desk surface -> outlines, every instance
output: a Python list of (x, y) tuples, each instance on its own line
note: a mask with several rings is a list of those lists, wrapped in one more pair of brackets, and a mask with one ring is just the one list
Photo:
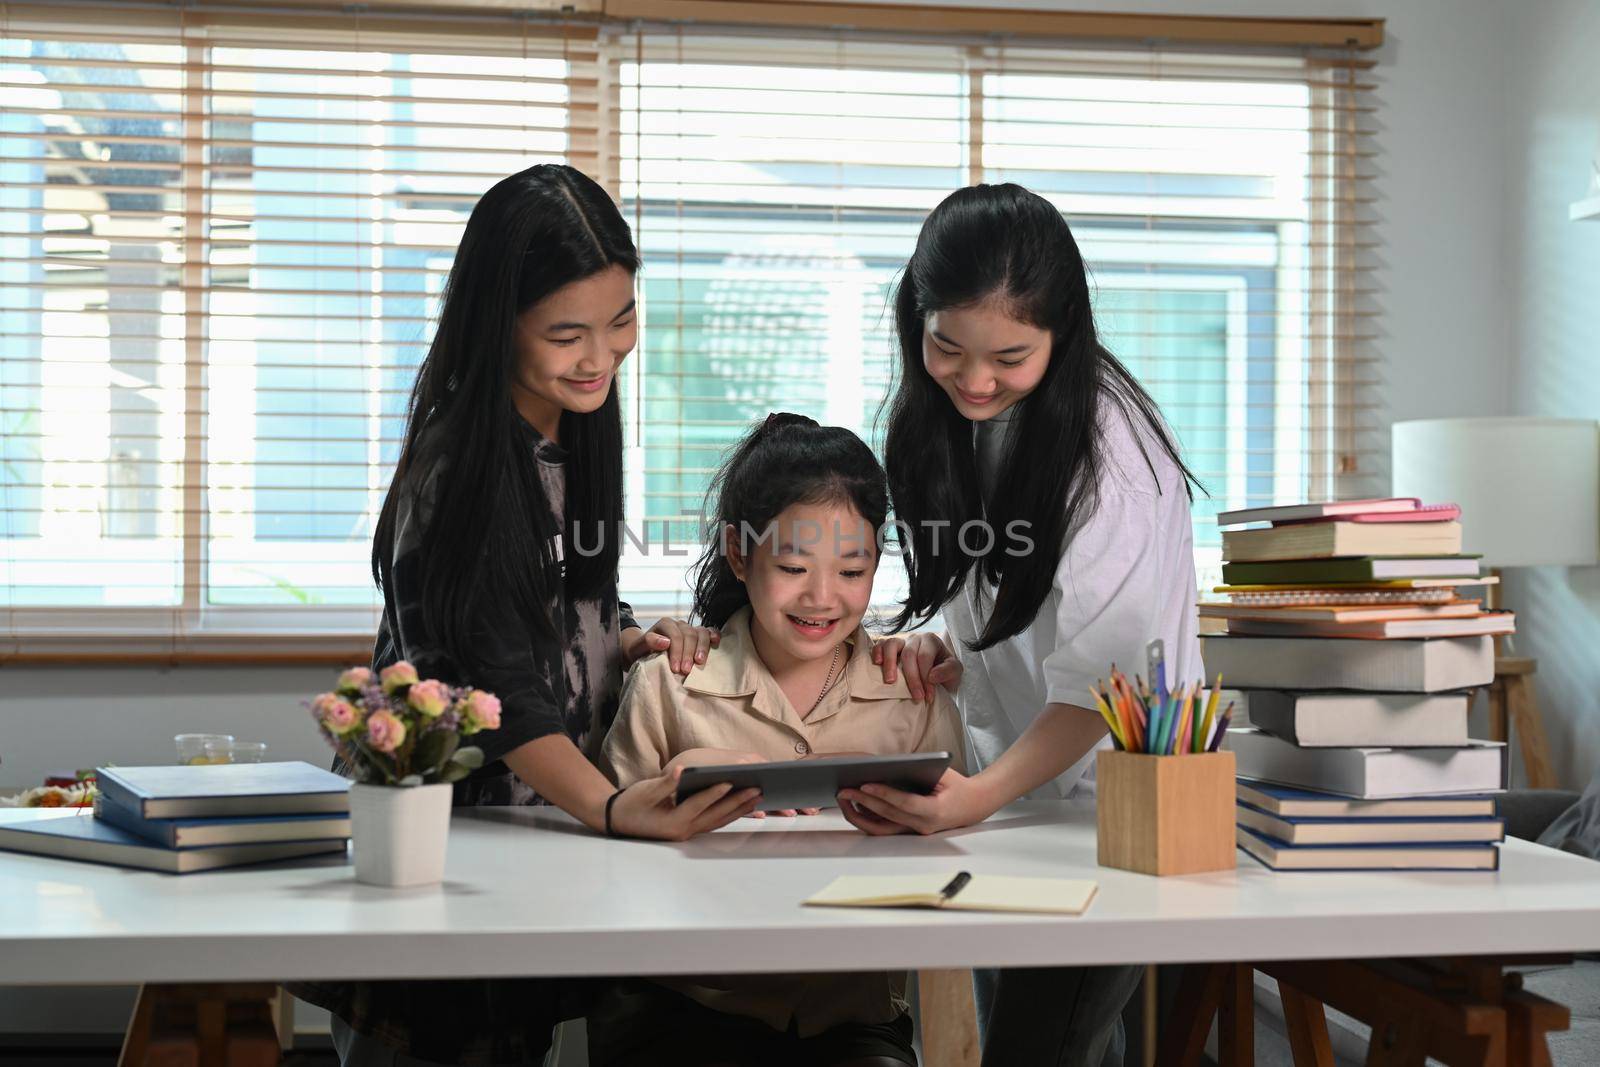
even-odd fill
[[(868, 838), (849, 828), (835, 811), (799, 820), (747, 821), (684, 844), (613, 841), (591, 835), (554, 809), (480, 809), (458, 813), (452, 826), (446, 882), (433, 887), (390, 891), (356, 884), (348, 864), (329, 862), (170, 876), (0, 852), (0, 954), (8, 983), (49, 984), (361, 977), (627, 974), (1212, 961), (1600, 950), (1600, 864), (1522, 842), (1507, 842), (1499, 873), (1272, 873), (1241, 854), (1237, 871), (1160, 879), (1096, 866), (1093, 808), (1066, 802), (1026, 802), (1007, 809), (978, 827), (929, 838)], [(962, 871), (1095, 878), (1100, 893), (1082, 917), (999, 915), (913, 910), (803, 908), (799, 902), (839, 874)]]

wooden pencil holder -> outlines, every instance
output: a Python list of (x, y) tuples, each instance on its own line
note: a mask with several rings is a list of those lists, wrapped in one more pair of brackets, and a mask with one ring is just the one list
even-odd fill
[(1097, 756), (1098, 864), (1155, 875), (1177, 875), (1229, 869), (1236, 867), (1235, 816), (1235, 757), (1231, 751), (1162, 756), (1103, 749)]

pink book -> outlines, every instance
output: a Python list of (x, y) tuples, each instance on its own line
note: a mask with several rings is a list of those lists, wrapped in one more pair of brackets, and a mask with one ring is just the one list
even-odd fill
[(1422, 505), (1412, 511), (1382, 512), (1367, 512), (1324, 517), (1274, 521), (1273, 526), (1294, 525), (1316, 522), (1336, 521), (1362, 523), (1394, 523), (1455, 521), (1460, 515), (1460, 507), (1454, 504)]
[(1244, 509), (1218, 513), (1217, 518), (1218, 525), (1230, 525), (1259, 522), (1283, 523), (1293, 521), (1322, 520), (1361, 515), (1409, 513), (1422, 509), (1422, 502), (1416, 498), (1379, 498), (1375, 499), (1297, 504)]

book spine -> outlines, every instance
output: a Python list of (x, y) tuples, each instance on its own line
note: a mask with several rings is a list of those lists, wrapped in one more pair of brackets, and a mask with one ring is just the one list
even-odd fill
[(143, 818), (137, 812), (126, 807), (103, 790), (95, 805), (95, 816), (105, 822), (135, 835), (154, 844), (171, 849), (178, 848), (176, 829), (172, 824)]
[(133, 793), (122, 783), (113, 777), (102, 773), (97, 775), (96, 788), (99, 794), (132, 813), (136, 813), (142, 817), (146, 815), (143, 798)]

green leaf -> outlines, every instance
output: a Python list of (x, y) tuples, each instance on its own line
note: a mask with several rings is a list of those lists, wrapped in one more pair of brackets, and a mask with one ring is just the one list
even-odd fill
[(477, 769), (484, 764), (484, 754), (482, 750), (474, 745), (460, 748), (453, 753), (452, 762), (462, 765), (470, 771)]
[(370, 772), (369, 781), (374, 784), (381, 784), (385, 782), (394, 782), (400, 777), (395, 763), (388, 755), (378, 752), (360, 740), (352, 739), (352, 742), (362, 757), (361, 761)]
[(398, 786), (407, 787), (419, 786), (424, 784), (424, 779), (422, 775), (414, 773), (406, 776), (397, 783)]
[(471, 773), (472, 769), (458, 762), (452, 761), (444, 766), (434, 780), (439, 783), (452, 783), (464, 779)]
[(459, 741), (457, 735), (452, 731), (440, 729), (420, 735), (413, 753), (412, 767), (424, 774), (431, 773), (446, 763), (456, 751)]

